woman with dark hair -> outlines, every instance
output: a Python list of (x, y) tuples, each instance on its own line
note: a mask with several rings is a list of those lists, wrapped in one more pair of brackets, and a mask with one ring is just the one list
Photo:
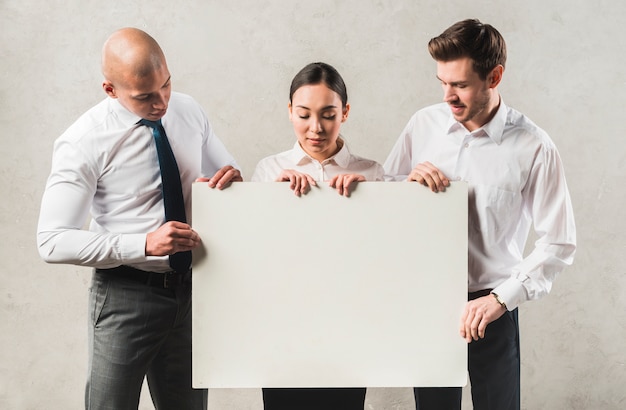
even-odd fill
[(341, 124), (347, 120), (350, 108), (347, 99), (347, 91), (342, 76), (331, 66), (324, 63), (311, 63), (303, 68), (294, 78), (290, 87), (289, 106), (289, 117), (293, 125), (297, 140), (292, 149), (263, 159), (258, 164), (252, 177), (251, 181), (289, 181), (291, 189), (299, 196), (309, 191), (311, 185), (315, 186), (320, 181), (328, 181), (330, 186), (336, 188), (339, 194), (349, 196), (351, 184), (358, 181), (383, 181), (383, 170), (381, 165), (372, 160), (362, 158), (350, 153), (340, 133)]
[[(350, 107), (347, 101), (347, 92), (343, 79), (333, 67), (324, 63), (311, 63), (303, 68), (293, 79), (290, 90), (289, 113), (297, 139), (292, 149), (263, 159), (259, 162), (252, 177), (252, 181), (290, 181), (289, 185), (296, 195), (306, 194), (311, 186), (325, 180), (342, 195), (349, 196), (351, 185), (359, 181), (383, 181), (383, 167), (375, 161), (359, 157), (350, 153), (344, 140), (340, 133), (340, 126), (348, 117)], [(363, 410), (366, 388), (264, 388), (263, 392), (264, 408), (268, 410)]]

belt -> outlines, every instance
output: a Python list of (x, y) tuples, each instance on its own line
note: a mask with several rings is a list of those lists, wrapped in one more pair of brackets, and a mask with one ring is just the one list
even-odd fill
[(154, 287), (165, 289), (173, 289), (185, 283), (191, 282), (191, 270), (184, 273), (181, 273), (173, 271), (163, 273), (146, 271), (123, 265), (115, 268), (105, 269), (96, 268), (96, 273), (98, 273), (118, 278), (127, 279), (142, 283)]
[(485, 296), (489, 295), (493, 289), (483, 289), (485, 290), (481, 290), (473, 292), (468, 293), (468, 300), (472, 300)]

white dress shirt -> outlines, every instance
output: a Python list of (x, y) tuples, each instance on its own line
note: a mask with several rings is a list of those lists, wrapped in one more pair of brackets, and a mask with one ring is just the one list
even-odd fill
[[(141, 119), (127, 110), (115, 99), (107, 98), (84, 114), (55, 141), (51, 171), (42, 200), (37, 238), (40, 253), (43, 259), (52, 263), (64, 263), (103, 268), (115, 267), (123, 264), (150, 271), (169, 271), (168, 257), (149, 257), (145, 255), (146, 234), (159, 228), (165, 221), (161, 189), (161, 177), (152, 128), (136, 124)], [(214, 133), (204, 112), (197, 102), (187, 95), (172, 92), (167, 112), (162, 121), (180, 171), (188, 223), (191, 223), (191, 186), (197, 177), (210, 177), (219, 169), (227, 165), (238, 166)], [(84, 227), (90, 215), (91, 220), (88, 231)]]
[(316, 181), (327, 181), (338, 174), (359, 174), (364, 176), (367, 181), (382, 181), (384, 173), (382, 166), (374, 161), (351, 154), (343, 139), (339, 139), (339, 143), (343, 145), (340, 150), (333, 156), (321, 162), (309, 156), (301, 147), (297, 141), (292, 149), (287, 151), (264, 158), (257, 165), (251, 181), (256, 182), (270, 182), (275, 181), (283, 170), (290, 169), (310, 175)]
[[(413, 115), (392, 150), (384, 165), (386, 179), (405, 180), (410, 172), (417, 164), (429, 161), (451, 180), (463, 180), (469, 183), (469, 271), (468, 288), (469, 292), (493, 288), (511, 311), (526, 300), (537, 299), (550, 291), (553, 280), (564, 267), (572, 263), (575, 250), (576, 237), (573, 211), (562, 165), (556, 147), (545, 132), (520, 113), (501, 102), (495, 117), (480, 129), (470, 132), (454, 119), (447, 104), (443, 103), (424, 108)], [(528, 256), (522, 255), (531, 225), (538, 236), (534, 249)]]

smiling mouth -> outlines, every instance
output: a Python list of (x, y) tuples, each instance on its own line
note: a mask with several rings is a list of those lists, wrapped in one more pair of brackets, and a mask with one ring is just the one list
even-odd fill
[(450, 107), (453, 112), (457, 113), (463, 110), (465, 107), (464, 105), (456, 104), (449, 104)]

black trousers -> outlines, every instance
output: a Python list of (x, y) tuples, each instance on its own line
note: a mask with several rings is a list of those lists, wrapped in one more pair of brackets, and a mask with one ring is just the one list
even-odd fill
[(363, 410), (366, 392), (366, 388), (263, 388), (263, 392), (264, 410)]
[[(468, 346), (468, 366), (471, 385), (473, 408), (477, 410), (520, 410), (520, 357), (518, 312), (516, 308), (513, 312), (507, 312), (501, 317), (487, 326), (485, 338), (473, 341)], [(461, 410), (461, 388), (414, 388), (416, 410)]]

